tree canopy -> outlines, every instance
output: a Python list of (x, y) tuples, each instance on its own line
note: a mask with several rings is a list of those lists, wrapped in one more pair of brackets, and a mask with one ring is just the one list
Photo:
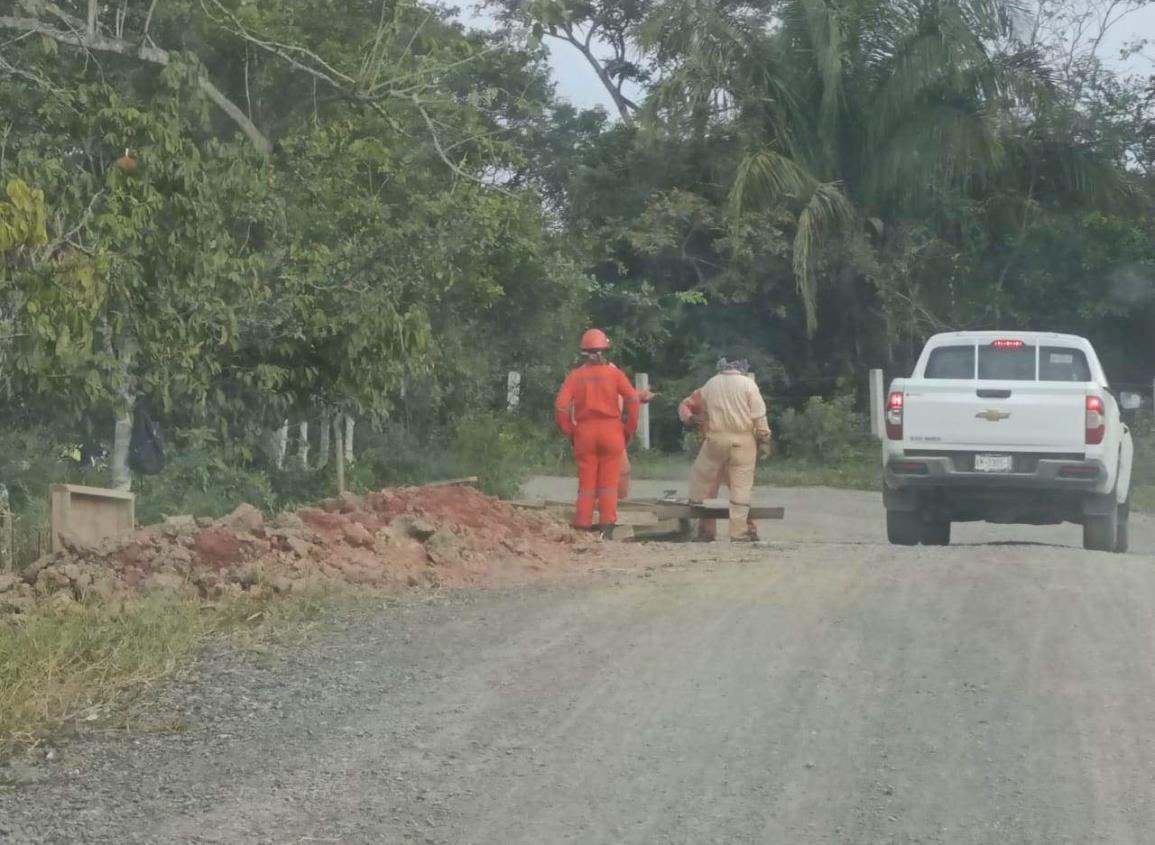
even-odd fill
[[(1155, 258), (1151, 222), (1151, 82), (1114, 73), (1098, 54), (1093, 7), (1043, 4), (1031, 15), (1004, 0), (644, 0), (492, 0), (484, 5), (505, 25), (497, 34), (465, 30), (445, 9), (419, 2), (180, 0), (0, 0), (0, 385), (5, 423), (120, 436), (141, 401), (178, 427), (211, 429), (240, 461), (257, 460), (261, 442), (284, 421), (348, 414), (382, 423), (403, 414), (433, 427), (503, 404), (506, 371), (523, 372), (524, 410), (546, 425), (548, 400), (585, 325), (607, 328), (624, 363), (679, 391), (722, 349), (740, 347), (759, 364), (765, 388), (780, 404), (861, 384), (870, 366), (901, 372), (931, 331), (984, 327), (1068, 330), (1092, 336), (1121, 380), (1150, 380)], [(544, 40), (584, 55), (615, 109), (579, 111), (556, 96), (545, 59)]]

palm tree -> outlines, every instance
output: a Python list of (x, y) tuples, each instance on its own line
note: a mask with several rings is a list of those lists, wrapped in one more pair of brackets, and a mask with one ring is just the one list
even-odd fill
[[(817, 261), (822, 246), (857, 231), (867, 219), (880, 231), (887, 219), (928, 212), (928, 200), (945, 192), (979, 196), (1001, 181), (1018, 180), (1041, 135), (1023, 130), (1047, 111), (1057, 92), (1037, 55), (1016, 47), (1011, 0), (791, 0), (781, 5), (737, 3), (726, 0), (674, 0), (663, 5), (645, 24), (641, 40), (668, 70), (651, 99), (651, 109), (669, 118), (707, 113), (742, 136), (744, 153), (733, 177), (730, 198), (735, 215), (757, 206), (786, 206), (795, 216), (793, 268), (809, 331), (816, 327)], [(1047, 164), (1076, 189), (1102, 183), (1079, 150), (1056, 143), (1053, 135), (1047, 139)]]

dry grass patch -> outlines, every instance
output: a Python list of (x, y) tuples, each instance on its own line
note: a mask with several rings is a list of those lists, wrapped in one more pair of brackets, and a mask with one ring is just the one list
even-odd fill
[(226, 636), (242, 645), (258, 645), (274, 638), (303, 630), (338, 593), (329, 590), (263, 601), (240, 598), (208, 603), (182, 595), (147, 596), (124, 603), (81, 604), (47, 600), (27, 615), (0, 617), (0, 755), (32, 745), (56, 733), (109, 718), (129, 699), (187, 665), (198, 649), (210, 636)]

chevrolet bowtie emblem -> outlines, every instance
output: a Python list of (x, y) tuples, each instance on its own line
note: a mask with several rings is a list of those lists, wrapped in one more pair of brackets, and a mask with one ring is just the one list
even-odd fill
[(988, 410), (975, 414), (976, 418), (983, 419), (992, 422), (996, 422), (1011, 417), (1011, 412), (1003, 412), (996, 410)]

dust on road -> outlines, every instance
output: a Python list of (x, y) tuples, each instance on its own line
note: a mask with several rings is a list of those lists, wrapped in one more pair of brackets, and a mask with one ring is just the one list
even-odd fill
[[(999, 843), (1150, 843), (1155, 829), (1155, 566), (1147, 554), (1116, 556), (1081, 551), (1078, 528), (961, 527), (949, 549), (885, 547), (879, 495), (823, 490), (760, 491), (760, 501), (786, 504), (787, 521), (764, 525), (764, 546), (622, 546), (599, 575), (545, 586), (459, 594), (337, 618), (308, 644), (263, 655), (211, 654), (187, 681), (164, 691), (151, 711), (157, 720), (180, 718), (184, 731), (74, 740), (34, 785), (0, 789), (0, 841), (19, 843), (587, 843), (621, 845), (736, 843)], [(1133, 547), (1154, 549), (1155, 523), (1136, 515)], [(529, 492), (556, 498), (569, 490), (562, 481), (538, 480)], [(641, 496), (676, 485), (637, 484)]]

